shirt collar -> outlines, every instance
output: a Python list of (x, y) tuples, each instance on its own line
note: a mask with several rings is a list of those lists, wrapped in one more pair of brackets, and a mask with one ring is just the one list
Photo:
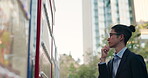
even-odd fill
[(116, 55), (121, 58), (122, 58), (122, 57), (124, 53), (127, 48), (127, 47), (122, 48), (117, 54), (113, 54)]

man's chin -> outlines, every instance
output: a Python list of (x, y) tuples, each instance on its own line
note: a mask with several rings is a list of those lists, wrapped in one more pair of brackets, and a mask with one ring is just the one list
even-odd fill
[(109, 48), (113, 48), (113, 46), (109, 45)]

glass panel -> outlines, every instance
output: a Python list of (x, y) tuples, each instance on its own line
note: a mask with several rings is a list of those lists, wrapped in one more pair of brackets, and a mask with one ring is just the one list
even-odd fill
[(27, 27), (29, 26), (28, 21), (24, 13), (22, 6), (20, 4), (19, 0), (0, 0), (0, 78), (18, 78), (23, 77), (21, 78), (26, 78), (27, 64), (27, 55), (28, 31)]
[(42, 48), (40, 50), (40, 69), (39, 67), (40, 71), (40, 77), (43, 78), (50, 78), (51, 74), (50, 76), (51, 72), (51, 64), (49, 60), (49, 57), (47, 56), (45, 46), (41, 46)]
[(47, 78), (45, 77), (50, 78), (52, 76), (51, 73), (52, 72), (51, 65), (52, 65), (51, 60), (51, 49), (52, 51), (51, 46), (51, 38), (52, 40), (51, 33), (51, 28), (50, 30), (51, 20), (50, 22), (51, 18), (50, 20), (51, 16), (50, 18), (46, 16), (48, 16), (48, 13), (46, 12), (48, 12), (46, 7), (44, 3), (43, 5), (42, 12), (41, 27), (41, 38), (40, 42), (41, 40), (40, 53), (40, 58), (39, 63), (40, 69), (39, 67), (40, 71), (40, 77), (43, 78)]

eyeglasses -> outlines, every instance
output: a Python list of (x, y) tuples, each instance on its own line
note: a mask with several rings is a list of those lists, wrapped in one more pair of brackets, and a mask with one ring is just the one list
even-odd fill
[(109, 36), (111, 37), (113, 35), (121, 35), (121, 33), (110, 33)]

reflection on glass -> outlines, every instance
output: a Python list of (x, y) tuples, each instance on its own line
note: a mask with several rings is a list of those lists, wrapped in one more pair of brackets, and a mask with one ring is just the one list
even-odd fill
[(24, 14), (21, 7), (20, 6), (20, 2), (19, 4), (18, 0), (0, 0), (0, 70), (2, 70), (4, 71), (0, 71), (0, 78), (19, 78), (21, 77), (26, 78), (27, 62), (27, 38), (28, 40), (27, 35), (28, 31), (27, 26), (29, 25), (28, 22), (28, 21), (23, 14)]

